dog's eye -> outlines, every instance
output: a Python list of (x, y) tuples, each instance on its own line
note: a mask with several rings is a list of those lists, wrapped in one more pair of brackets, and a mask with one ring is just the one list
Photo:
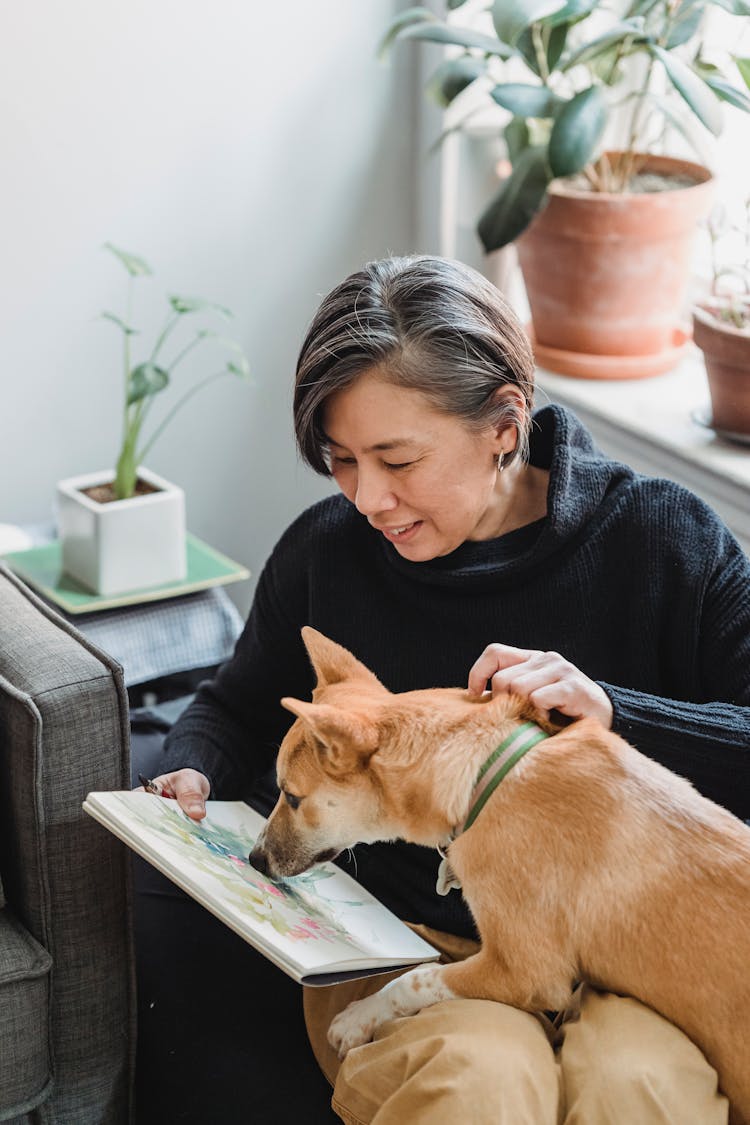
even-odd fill
[(298, 808), (300, 803), (300, 797), (297, 796), (285, 791), (284, 796), (289, 806), (294, 810)]

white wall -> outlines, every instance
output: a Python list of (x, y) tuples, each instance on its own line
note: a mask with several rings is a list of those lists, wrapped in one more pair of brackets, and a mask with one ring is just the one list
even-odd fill
[[(291, 382), (298, 345), (320, 297), (366, 258), (430, 248), (414, 200), (421, 156), (415, 141), (420, 94), (408, 52), (396, 53), (388, 67), (375, 60), (376, 41), (400, 4), (394, 0), (287, 0), (283, 3), (248, 0), (32, 0), (7, 7), (0, 45), (0, 148), (3, 166), (3, 201), (0, 227), (0, 522), (34, 522), (51, 518), (55, 480), (113, 464), (119, 439), (120, 343), (116, 328), (96, 318), (102, 309), (124, 311), (125, 273), (101, 247), (107, 239), (147, 258), (157, 276), (138, 282), (137, 322), (154, 332), (168, 291), (203, 296), (234, 309), (233, 331), (247, 350), (256, 383), (250, 389), (226, 379), (194, 398), (155, 447), (147, 463), (186, 488), (189, 528), (256, 572), (288, 520), (331, 487), (296, 463), (291, 426)], [(215, 368), (197, 362), (183, 370), (186, 383)], [(235, 591), (241, 608), (247, 608), (251, 586)]]

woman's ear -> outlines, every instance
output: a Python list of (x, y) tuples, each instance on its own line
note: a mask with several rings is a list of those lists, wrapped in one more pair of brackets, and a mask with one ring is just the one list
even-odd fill
[(493, 395), (493, 426), (497, 443), (497, 453), (507, 457), (518, 449), (520, 435), (526, 428), (528, 409), (525, 397), (521, 389), (513, 385), (506, 385), (497, 388)]

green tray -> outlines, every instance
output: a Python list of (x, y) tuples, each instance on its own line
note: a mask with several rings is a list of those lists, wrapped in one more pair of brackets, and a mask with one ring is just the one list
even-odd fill
[(160, 600), (250, 578), (250, 572), (244, 567), (188, 533), (187, 538), (187, 577), (183, 580), (111, 595), (92, 594), (62, 570), (60, 541), (7, 554), (1, 558), (15, 573), (48, 600), (58, 605), (69, 614), (78, 614)]

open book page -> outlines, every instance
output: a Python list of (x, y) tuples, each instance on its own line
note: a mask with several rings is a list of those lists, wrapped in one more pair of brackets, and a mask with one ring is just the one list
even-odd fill
[(175, 801), (140, 792), (90, 793), (82, 807), (295, 979), (304, 981), (319, 974), (339, 974), (437, 959), (438, 953), (349, 876), (331, 863), (319, 865), (292, 879), (277, 882), (255, 871), (246, 860), (265, 820), (245, 803), (208, 801), (206, 819), (195, 823), (182, 813)]

